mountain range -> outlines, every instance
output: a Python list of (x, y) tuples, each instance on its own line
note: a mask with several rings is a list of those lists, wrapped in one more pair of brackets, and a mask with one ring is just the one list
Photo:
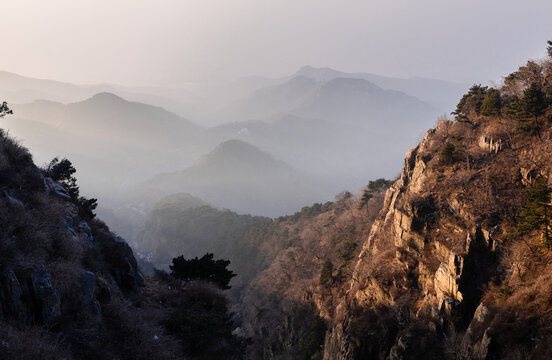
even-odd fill
[(110, 93), (100, 93), (83, 101), (66, 104), (50, 101), (40, 100), (27, 104), (12, 106), (15, 116), (3, 119), (4, 127), (24, 141), (24, 144), (37, 153), (37, 159), (44, 163), (57, 156), (70, 158), (77, 166), (83, 187), (88, 193), (105, 195), (105, 189), (112, 189), (115, 194), (125, 187), (153, 174), (189, 165), (201, 154), (204, 129), (176, 115), (158, 107), (129, 101)]
[[(14, 116), (3, 120), (4, 126), (34, 152), (39, 162), (45, 163), (56, 156), (70, 158), (79, 170), (79, 178), (84, 192), (101, 199), (104, 205), (114, 206), (121, 201), (121, 194), (157, 174), (164, 173), (157, 180), (170, 174), (182, 184), (168, 187), (161, 195), (183, 191), (197, 195), (216, 206), (228, 207), (236, 211), (266, 215), (282, 215), (315, 201), (324, 201), (344, 189), (358, 190), (370, 178), (395, 176), (399, 169), (396, 165), (409, 147), (416, 143), (425, 129), (433, 124), (440, 111), (436, 107), (409, 94), (379, 86), (392, 86), (394, 82), (387, 78), (304, 67), (295, 74), (282, 78), (249, 77), (221, 85), (191, 86), (187, 89), (137, 88), (109, 85), (82, 86), (55, 81), (34, 79), (0, 71), (1, 94), (13, 104)], [(215, 158), (221, 157), (220, 152), (231, 151), (234, 158), (241, 158), (238, 170), (250, 175), (247, 179), (217, 174), (219, 181), (208, 179), (206, 165), (195, 161), (219, 145), (233, 139), (252, 145), (239, 151), (227, 144), (217, 149)], [(280, 190), (284, 184), (300, 191), (287, 189), (286, 193), (294, 193), (299, 196), (285, 197), (267, 192), (257, 203), (268, 206), (247, 208), (244, 204), (253, 204), (253, 198), (241, 203), (235, 199), (245, 199), (248, 195), (238, 191), (239, 183), (246, 184), (260, 194), (266, 185), (252, 183), (254, 179), (274, 185), (267, 177), (253, 175), (253, 169), (282, 180)], [(442, 83), (433, 81), (396, 80), (397, 87), (407, 88), (406, 84), (422, 84), (410, 88), (433, 88)], [(267, 169), (259, 167), (259, 162), (249, 169), (243, 167), (258, 150), (266, 152)], [(220, 179), (233, 183), (234, 194), (217, 190), (217, 199), (200, 187), (224, 187)], [(217, 97), (208, 110), (190, 104), (209, 100), (210, 96)], [(188, 107), (197, 117), (189, 119), (180, 115)], [(159, 104), (165, 104), (178, 113), (163, 109)], [(224, 123), (214, 127), (203, 127), (207, 123)], [(171, 100), (179, 104), (180, 110), (170, 106)], [(371, 83), (367, 78), (378, 80), (380, 84)]]

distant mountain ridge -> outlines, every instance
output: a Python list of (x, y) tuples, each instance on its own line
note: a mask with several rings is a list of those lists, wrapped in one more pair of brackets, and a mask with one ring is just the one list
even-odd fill
[(28, 104), (12, 105), (14, 115), (3, 120), (4, 126), (21, 139), (38, 154), (39, 161), (46, 162), (55, 156), (69, 157), (77, 166), (83, 187), (96, 196), (103, 194), (103, 190), (139, 182), (156, 173), (190, 165), (209, 145), (204, 143), (205, 129), (160, 107), (128, 101), (115, 94), (103, 92), (79, 102), (65, 104), (42, 100)]
[(39, 100), (48, 100), (65, 104), (83, 101), (99, 93), (113, 93), (130, 100), (163, 107), (180, 115), (195, 114), (199, 103), (203, 102), (202, 96), (196, 92), (182, 88), (136, 87), (103, 83), (99, 84), (83, 85), (47, 79), (40, 79), (16, 74), (5, 71), (0, 71), (0, 98), (12, 104), (24, 104)]
[(180, 115), (193, 118), (204, 125), (220, 124), (222, 119), (215, 120), (208, 114), (214, 110), (226, 108), (236, 101), (264, 88), (282, 84), (295, 77), (300, 76), (323, 82), (338, 78), (347, 78), (367, 80), (384, 89), (400, 91), (426, 102), (444, 112), (451, 111), (457, 98), (468, 88), (469, 84), (460, 84), (441, 80), (421, 78), (396, 78), (361, 72), (355, 73), (344, 72), (328, 68), (317, 68), (310, 66), (304, 66), (294, 73), (280, 78), (272, 78), (260, 76), (247, 76), (228, 83), (191, 83), (179, 88), (147, 86), (128, 86), (105, 83), (86, 85), (79, 85), (60, 81), (28, 77), (0, 70), (0, 98), (11, 103), (23, 104), (38, 100), (49, 100), (64, 103), (78, 102), (90, 97), (97, 93), (106, 92), (114, 93), (129, 100), (160, 106)]
[(338, 122), (345, 120), (355, 120), (388, 116), (390, 112), (394, 112), (392, 116), (398, 116), (400, 111), (422, 111), (437, 114), (438, 110), (414, 97), (398, 91), (384, 89), (369, 81), (364, 79), (340, 77), (326, 80), (319, 80), (299, 74), (282, 83), (265, 87), (253, 92), (249, 96), (234, 103), (218, 111), (217, 117), (225, 118), (229, 121), (258, 120), (272, 120), (285, 115), (293, 115), (311, 118), (318, 118)]
[(294, 169), (285, 163), (274, 159), (272, 156), (256, 147), (239, 140), (230, 140), (220, 144), (212, 151), (205, 155), (193, 165), (181, 171), (161, 174), (152, 178), (139, 186), (137, 192), (156, 193), (158, 198), (175, 193), (186, 192), (198, 197), (220, 208), (228, 208), (241, 213), (249, 213), (270, 216), (278, 216), (299, 209), (303, 206), (327, 197), (320, 189), (319, 185), (315, 183), (314, 178)]
[(457, 83), (441, 80), (417, 77), (411, 78), (396, 78), (361, 72), (355, 73), (344, 72), (325, 67), (323, 68), (317, 68), (310, 66), (304, 66), (297, 71), (295, 75), (308, 77), (320, 81), (327, 81), (338, 78), (346, 78), (361, 79), (369, 81), (379, 86), (384, 89), (400, 91), (415, 97), (436, 107), (443, 111), (451, 111), (456, 103), (457, 99), (467, 90), (470, 84)]
[[(11, 85), (14, 91), (29, 91), (48, 96), (28, 104), (14, 104), (15, 117), (3, 120), (7, 128), (33, 150), (40, 162), (45, 162), (55, 156), (69, 157), (77, 166), (83, 189), (89, 189), (91, 196), (100, 196), (106, 189), (116, 196), (121, 192), (109, 184), (114, 181), (123, 189), (158, 174), (188, 168), (203, 154), (230, 139), (237, 139), (262, 149), (294, 168), (310, 174), (309, 179), (317, 177), (316, 191), (306, 189), (305, 194), (322, 190), (325, 195), (312, 201), (322, 201), (327, 195), (348, 189), (354, 191), (365, 185), (366, 180), (381, 176), (394, 177), (399, 169), (395, 166), (410, 146), (415, 144), (426, 129), (433, 125), (439, 110), (407, 93), (391, 90), (379, 83), (362, 78), (363, 74), (350, 74), (333, 70), (304, 67), (292, 76), (279, 78), (254, 77), (242, 78), (228, 84), (190, 86), (190, 90), (147, 87), (136, 88), (105, 84), (86, 86), (29, 78), (7, 73), (0, 73), (7, 80), (4, 85), (0, 80), (0, 94)], [(209, 109), (214, 111), (226, 102), (239, 98), (218, 112), (218, 122), (224, 125), (206, 129), (160, 106), (158, 95), (166, 100), (188, 98), (192, 102), (212, 99)], [(208, 123), (209, 114), (204, 112), (192, 121)], [(101, 199), (103, 204), (111, 204), (107, 199)], [(233, 210), (249, 212), (241, 207)], [(408, 84), (411, 79), (400, 79)]]
[[(380, 176), (394, 177), (398, 170), (391, 164), (398, 163), (410, 146), (414, 145), (426, 129), (433, 125), (439, 114), (439, 110), (405, 93), (384, 89), (366, 80), (347, 78), (337, 78), (326, 81), (320, 81), (303, 76), (297, 76), (281, 84), (269, 86), (253, 92), (250, 96), (237, 102), (220, 112), (220, 116), (238, 120), (207, 130), (218, 142), (230, 138), (236, 138), (267, 149), (270, 153), (298, 168), (319, 175), (330, 183), (336, 193), (345, 189), (357, 190), (365, 184), (366, 180)], [(370, 156), (381, 152), (385, 153), (385, 157)]]

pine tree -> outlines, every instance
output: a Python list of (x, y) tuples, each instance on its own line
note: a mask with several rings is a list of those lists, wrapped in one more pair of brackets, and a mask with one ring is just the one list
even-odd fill
[(532, 83), (524, 92), (522, 100), (522, 104), (525, 112), (529, 115), (534, 117), (535, 119), (539, 116), (543, 114), (546, 108), (546, 104), (545, 97), (544, 93), (538, 84)]
[(468, 93), (464, 94), (457, 106), (456, 110), (450, 114), (456, 115), (455, 119), (460, 122), (464, 122), (473, 123), (473, 122), (470, 118), (481, 114), (481, 108), (482, 104), (487, 92), (488, 87), (479, 85), (474, 85), (469, 89)]
[(75, 176), (76, 170), (75, 168), (69, 160), (65, 158), (60, 160), (56, 156), (43, 171), (45, 175), (55, 181), (59, 182), (65, 189), (71, 198), (77, 205), (79, 213), (79, 216), (85, 220), (92, 220), (95, 216), (94, 211), (97, 207), (97, 199), (80, 196), (80, 190)]
[(455, 146), (451, 143), (449, 142), (448, 141), (442, 149), (440, 153), (439, 163), (445, 165), (449, 164), (453, 164), (456, 161), (457, 157), (457, 152)]
[(544, 114), (547, 106), (546, 101), (545, 95), (540, 86), (537, 83), (533, 83), (524, 91), (523, 96), (520, 101), (520, 115), (523, 117), (520, 119), (521, 125), (527, 124), (527, 119), (532, 118), (532, 123), (528, 130), (535, 130), (540, 138), (540, 127), (538, 121), (538, 117)]
[(543, 245), (549, 248), (552, 244), (552, 234), (550, 228), (551, 205), (550, 205), (552, 189), (548, 185), (548, 179), (544, 176), (540, 176), (525, 190), (526, 201), (518, 216), (517, 223), (518, 229), (521, 235), (525, 235), (537, 230), (541, 231)]
[(501, 114), (502, 101), (500, 91), (493, 88), (490, 88), (482, 102), (481, 109), (481, 114), (485, 116), (497, 116)]
[(4, 103), (0, 104), (0, 118), (2, 118), (6, 115), (13, 114), (12, 110), (8, 107), (6, 102), (2, 102)]
[(215, 261), (213, 253), (207, 253), (201, 258), (196, 257), (189, 260), (184, 258), (182, 255), (172, 259), (173, 264), (169, 266), (171, 271), (171, 275), (178, 279), (186, 281), (199, 280), (210, 282), (218, 286), (222, 289), (226, 290), (231, 288), (229, 284), (232, 278), (237, 275), (227, 268), (231, 261), (220, 259)]
[(373, 196), (372, 192), (367, 189), (364, 191), (358, 206), (359, 210), (366, 206), (368, 202)]
[(321, 270), (320, 277), (319, 281), (321, 285), (327, 288), (330, 288), (333, 282), (333, 263), (329, 259), (324, 262), (324, 263)]
[(509, 97), (504, 104), (502, 111), (503, 114), (513, 119), (519, 119), (521, 115), (520, 114), (522, 113), (521, 108), (521, 101), (518, 96), (514, 95), (510, 97)]

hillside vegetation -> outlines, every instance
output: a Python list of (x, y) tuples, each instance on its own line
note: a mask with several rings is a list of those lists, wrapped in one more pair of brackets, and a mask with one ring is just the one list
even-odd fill
[[(223, 359), (240, 358), (245, 342), (231, 333), (232, 321), (225, 296), (217, 286), (199, 281), (179, 281), (169, 274), (158, 273), (155, 277), (143, 279), (132, 251), (125, 240), (112, 233), (102, 221), (94, 217), (95, 199), (88, 199), (79, 195), (79, 188), (73, 175), (75, 170), (67, 159), (53, 161), (46, 169), (40, 169), (35, 165), (29, 152), (0, 130), (0, 222), (2, 229), (0, 238), (0, 358), (5, 359)], [(0, 118), (10, 112), (5, 102), (0, 110)], [(191, 332), (201, 341), (188, 337)], [(194, 323), (189, 319), (204, 319)]]
[[(244, 292), (245, 313), (241, 315), (243, 331), (259, 341), (249, 348), (249, 358), (398, 359), (425, 358), (440, 359), (546, 359), (552, 343), (550, 305), (552, 301), (550, 203), (552, 169), (550, 162), (552, 144), (552, 42), (547, 59), (529, 62), (505, 78), (502, 86), (490, 88), (475, 84), (459, 101), (454, 120), (442, 120), (406, 155), (403, 172), (382, 198), (366, 196), (346, 197), (315, 217), (298, 223), (279, 223), (279, 230), (294, 234), (286, 248), (279, 250), (272, 261)], [(373, 210), (363, 213), (366, 197)]]

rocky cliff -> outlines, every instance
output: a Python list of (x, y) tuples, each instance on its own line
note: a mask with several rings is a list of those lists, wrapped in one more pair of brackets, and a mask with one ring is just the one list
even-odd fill
[[(540, 232), (522, 235), (517, 232), (519, 209), (523, 207), (524, 189), (530, 186), (539, 175), (550, 179), (552, 169), (546, 159), (550, 153), (550, 125), (543, 125), (541, 137), (518, 134), (514, 142), (507, 138), (515, 123), (496, 119), (483, 119), (475, 126), (459, 122), (441, 121), (435, 129), (429, 130), (420, 144), (407, 153), (402, 174), (386, 193), (383, 207), (364, 244), (354, 269), (348, 293), (342, 300), (343, 321), (339, 321), (327, 332), (324, 359), (386, 358), (391, 359), (417, 358), (424, 355), (431, 358), (486, 359), (516, 356), (520, 358), (546, 358), (542, 349), (547, 347), (552, 335), (546, 323), (550, 319), (541, 307), (550, 301), (550, 291), (537, 288), (549, 285), (550, 255), (547, 246), (542, 246)], [(452, 164), (444, 162), (441, 150), (450, 141), (460, 150)]]
[[(455, 113), (455, 120), (441, 120), (434, 129), (429, 130), (419, 144), (407, 153), (401, 175), (384, 194), (378, 216), (374, 216), (356, 211), (362, 204), (362, 197), (351, 197), (345, 210), (329, 209), (295, 232), (304, 245), (315, 223), (324, 229), (315, 235), (319, 249), (315, 254), (301, 246), (293, 245), (277, 256), (275, 263), (262, 272), (253, 286), (258, 292), (265, 290), (278, 300), (285, 318), (278, 322), (273, 316), (270, 323), (281, 325), (265, 329), (265, 339), (276, 333), (289, 351), (295, 343), (300, 349), (301, 341), (281, 334), (297, 334), (300, 329), (288, 302), (293, 299), (297, 309), (305, 307), (324, 320), (326, 327), (319, 349), (297, 358), (350, 359), (497, 359), (501, 358), (532, 359), (549, 358), (546, 350), (552, 346), (552, 317), (548, 308), (552, 302), (551, 205), (552, 101), (552, 50), (550, 57), (540, 62), (529, 62), (507, 77), (500, 88), (492, 89), (476, 85), (462, 98)], [(346, 243), (349, 238), (359, 245), (351, 250), (354, 260), (332, 267), (324, 258), (337, 262), (336, 254)], [(362, 231), (345, 238), (328, 234), (335, 219), (341, 219), (338, 231), (342, 234), (363, 224)], [(283, 357), (274, 352), (261, 354), (265, 358), (275, 359)], [(296, 275), (309, 270), (309, 277)], [(279, 289), (277, 285), (283, 278), (287, 279)], [(303, 337), (311, 339), (307, 330)]]

